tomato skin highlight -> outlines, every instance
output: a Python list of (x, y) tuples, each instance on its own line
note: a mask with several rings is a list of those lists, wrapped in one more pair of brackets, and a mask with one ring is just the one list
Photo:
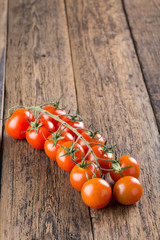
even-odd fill
[[(77, 128), (81, 128), (85, 129), (85, 126), (83, 122), (82, 121), (78, 121), (77, 119), (77, 121), (73, 121), (66, 117), (64, 117), (61, 119), (67, 123), (67, 124), (76, 129)], [(66, 131), (70, 132), (76, 139), (77, 137), (77, 136), (73, 131), (66, 127), (66, 129)], [(82, 130), (76, 130), (80, 133), (81, 133), (84, 131)], [(62, 124), (60, 123), (58, 123), (57, 126), (57, 128)], [(63, 124), (62, 128), (64, 128), (65, 127)]]
[(56, 161), (56, 154), (59, 147), (58, 143), (53, 146), (53, 140), (46, 140), (44, 145), (44, 149), (47, 156), (54, 161)]
[[(46, 138), (51, 134), (48, 131), (48, 129), (42, 125), (42, 126), (39, 127), (38, 132), (34, 131), (36, 130), (27, 131), (26, 134), (26, 139), (29, 144), (33, 147), (37, 149), (41, 149), (40, 150), (44, 149), (44, 145), (46, 140), (45, 138)], [(31, 129), (31, 125), (30, 127), (26, 130), (30, 130)]]
[(55, 130), (56, 130), (54, 125), (53, 122), (50, 121), (45, 119), (39, 119), (38, 123), (39, 122), (40, 123), (41, 121), (44, 127), (45, 127), (50, 131), (55, 132)]
[(49, 136), (45, 142), (44, 147), (45, 152), (48, 157), (53, 160), (56, 161), (56, 155), (57, 151), (61, 144), (62, 145), (64, 142), (69, 141), (73, 141), (73, 136), (69, 133), (68, 132), (66, 133), (62, 132), (61, 135), (63, 138), (64, 136), (64, 139), (58, 140), (56, 144), (55, 145), (54, 147), (53, 144), (53, 140), (47, 140), (53, 136), (51, 135)]
[[(70, 120), (66, 121), (70, 126), (76, 129), (79, 128), (85, 129), (85, 125), (84, 125), (83, 121), (73, 121)], [(81, 133), (84, 131), (82, 130), (76, 130), (80, 133)], [(75, 135), (75, 133), (74, 133), (70, 130), (73, 135)], [(76, 136), (77, 138), (77, 135)]]
[[(88, 135), (86, 131), (83, 131), (81, 134), (82, 136), (87, 142), (92, 143), (99, 143), (103, 145), (105, 142), (104, 138), (98, 133), (97, 132), (96, 137), (98, 137), (98, 139), (96, 138), (92, 138)], [(84, 141), (80, 138), (78, 141), (78, 142), (83, 148), (85, 152), (86, 154), (88, 150), (88, 148)], [(93, 147), (97, 146), (94, 144), (89, 145), (92, 147)]]
[[(95, 154), (98, 158), (106, 159), (107, 160), (114, 160), (114, 156), (113, 153), (106, 153), (103, 151), (103, 147), (97, 145), (93, 147), (92, 148), (92, 149)], [(98, 160), (99, 163), (101, 168), (108, 169), (110, 169), (110, 166), (112, 162), (105, 161), (101, 160)], [(88, 160), (93, 162), (95, 159), (93, 155), (91, 154), (93, 153), (89, 153), (87, 157), (87, 161)], [(106, 174), (109, 172), (107, 171), (102, 170), (102, 174)]]
[(103, 208), (110, 202), (112, 194), (112, 190), (108, 182), (103, 179), (99, 178), (95, 178), (88, 180), (83, 186), (81, 190), (81, 195), (82, 199), (87, 206), (92, 208), (97, 209)]
[(30, 124), (27, 119), (31, 120), (29, 121), (33, 121), (35, 120), (33, 114), (29, 111), (23, 108), (21, 108), (14, 111), (14, 112), (9, 118), (6, 123), (5, 127), (8, 134), (12, 137), (16, 139), (25, 139), (26, 137), (26, 132), (25, 132), (30, 125)]
[[(70, 174), (70, 182), (71, 184), (76, 190), (81, 191), (81, 189), (85, 182), (87, 182), (86, 174), (87, 172), (88, 177), (91, 178), (92, 178), (93, 174), (96, 170), (96, 164), (94, 163), (85, 168), (81, 168), (81, 167), (77, 165), (76, 164), (73, 168)], [(99, 168), (96, 173), (96, 177), (99, 178), (101, 177), (101, 174)], [(87, 161), (87, 164), (92, 163), (89, 161)]]
[[(133, 157), (129, 156), (123, 156), (119, 158), (120, 164), (120, 165), (122, 168), (132, 166), (132, 167), (127, 169), (123, 171), (122, 170), (123, 177), (125, 176), (132, 176), (138, 179), (140, 174), (140, 167), (138, 163)], [(111, 171), (110, 174), (111, 178), (116, 182), (121, 178), (122, 178), (122, 176), (118, 173), (113, 172), (115, 171)]]
[[(63, 155), (66, 153), (66, 150), (61, 147), (60, 147), (57, 152), (56, 156), (56, 160), (60, 168), (64, 169), (62, 170), (68, 171), (70, 172), (75, 165), (75, 164), (72, 160), (71, 156), (70, 155), (62, 156)], [(75, 148), (80, 148), (80, 150), (76, 152), (75, 151), (76, 162), (78, 163), (82, 161), (82, 153), (84, 157), (85, 154), (83, 148), (78, 144), (76, 143), (74, 148), (77, 149)], [(71, 147), (72, 141), (68, 141), (68, 142), (63, 143), (62, 146), (67, 147), (67, 148)]]
[(113, 193), (115, 200), (124, 205), (130, 205), (136, 203), (141, 197), (143, 193), (143, 189), (141, 184), (138, 179), (131, 176), (127, 176), (119, 179), (115, 184), (113, 189)]
[[(47, 106), (43, 107), (43, 110), (45, 110), (54, 115), (60, 115), (67, 114), (65, 110), (64, 109), (54, 108), (56, 107), (49, 105), (51, 106)], [(42, 114), (40, 118), (41, 119), (45, 119), (50, 121), (53, 122), (54, 125), (57, 130), (57, 127), (58, 121), (57, 121), (51, 117), (46, 114)]]

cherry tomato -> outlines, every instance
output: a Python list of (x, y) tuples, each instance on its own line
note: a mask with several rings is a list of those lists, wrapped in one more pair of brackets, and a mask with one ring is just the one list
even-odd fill
[[(84, 125), (83, 121), (73, 121), (70, 120), (66, 121), (70, 126), (76, 129), (79, 128), (85, 129), (85, 125)], [(82, 130), (76, 130), (80, 133), (81, 133), (84, 131)]]
[(30, 125), (30, 124), (27, 119), (31, 120), (29, 121), (34, 121), (34, 117), (32, 113), (29, 111), (23, 108), (21, 108), (14, 111), (14, 112), (9, 118), (6, 123), (5, 127), (8, 134), (12, 137), (18, 139), (24, 139), (26, 136), (26, 132), (25, 132)]
[[(63, 109), (55, 108), (55, 107), (51, 105), (52, 106), (47, 106), (43, 107), (43, 110), (45, 110), (54, 115), (60, 115), (67, 114), (65, 110)], [(57, 130), (57, 126), (58, 122), (54, 119), (46, 114), (42, 114), (40, 118), (41, 119), (45, 119), (50, 121), (53, 122), (54, 126), (55, 124), (55, 126)]]
[(61, 144), (62, 145), (64, 142), (69, 141), (73, 141), (73, 136), (69, 133), (67, 132), (66, 134), (64, 131), (61, 133), (61, 137), (64, 137), (64, 139), (58, 140), (55, 145), (53, 145), (54, 141), (52, 140), (48, 140), (53, 137), (52, 136), (52, 135), (49, 136), (45, 142), (44, 147), (45, 152), (49, 158), (50, 158), (55, 161), (56, 161), (56, 155), (57, 151)]
[[(32, 130), (30, 130), (32, 127), (31, 125), (27, 130), (26, 135), (27, 142), (33, 147), (37, 149), (42, 149), (40, 150), (44, 149), (44, 144), (46, 140), (45, 138), (46, 138), (51, 134), (47, 131), (49, 130), (44, 126), (43, 125), (39, 127), (38, 131), (37, 133), (34, 129)], [(28, 131), (29, 129), (30, 131)]]
[(108, 182), (103, 179), (99, 178), (94, 178), (89, 180), (83, 185), (83, 186), (81, 190), (81, 195), (83, 200), (86, 205), (92, 208), (99, 209), (104, 207), (110, 202), (112, 194), (112, 191), (110, 186)]
[(127, 176), (119, 179), (115, 184), (113, 190), (113, 194), (116, 200), (117, 201), (122, 204), (125, 205), (130, 205), (135, 203), (141, 198), (143, 191), (142, 185), (141, 184), (138, 179), (131, 176)]
[[(132, 176), (138, 179), (140, 174), (140, 167), (138, 163), (133, 157), (129, 156), (123, 156), (119, 158), (120, 167), (122, 168), (131, 166), (132, 167), (122, 171), (123, 176)], [(110, 174), (111, 178), (116, 182), (121, 178), (121, 175), (120, 174), (113, 171), (111, 171)]]
[[(67, 151), (61, 147), (60, 147), (57, 152), (56, 156), (56, 160), (59, 166), (60, 167), (64, 170), (67, 171), (71, 171), (72, 169), (75, 165), (75, 164), (72, 160), (72, 159), (71, 155), (61, 156), (65, 154), (66, 154)], [(80, 145), (76, 143), (74, 148), (76, 148), (74, 149), (80, 148), (78, 152), (77, 150), (75, 153), (75, 156), (76, 160), (74, 160), (78, 163), (82, 161), (82, 155), (84, 156), (85, 154), (83, 149)], [(72, 141), (69, 141), (64, 143), (63, 142), (62, 146), (68, 148), (70, 148), (72, 144)]]
[[(89, 133), (85, 131), (86, 132), (84, 132), (81, 134), (82, 136), (87, 142), (92, 143), (99, 143), (103, 145), (105, 142), (104, 138), (98, 133), (95, 135), (96, 136), (92, 138)], [(87, 150), (88, 152), (88, 148), (87, 146), (81, 138), (78, 140), (78, 142), (83, 148), (86, 154)], [(91, 144), (90, 146), (93, 147), (97, 145), (92, 144), (94, 145)]]
[[(92, 148), (92, 149), (95, 155), (99, 158), (107, 160), (114, 160), (114, 156), (113, 153), (107, 152), (104, 151), (102, 146), (99, 146), (97, 145)], [(100, 160), (98, 160), (99, 163), (101, 168), (108, 169), (110, 169), (110, 166), (111, 162)], [(87, 157), (87, 161), (88, 160), (92, 162), (96, 160), (95, 159), (93, 155), (91, 154), (93, 153), (89, 153)], [(107, 171), (102, 170), (102, 174), (106, 174), (109, 172)]]
[(39, 121), (39, 123), (42, 122), (43, 126), (44, 126), (50, 131), (55, 132), (55, 130), (56, 130), (54, 125), (53, 122), (52, 122), (49, 120), (43, 119), (39, 119), (38, 123)]
[[(87, 172), (88, 177), (91, 178), (92, 178), (93, 174), (96, 171), (96, 176), (98, 178), (102, 177), (101, 176), (99, 168), (97, 171), (96, 170), (96, 164), (94, 163), (92, 163), (92, 164), (86, 167), (82, 168), (81, 166), (75, 165), (72, 170), (70, 174), (70, 181), (73, 187), (79, 191), (81, 191), (81, 189), (85, 182), (87, 182), (86, 174)], [(85, 163), (88, 164), (92, 162), (88, 161)]]
[[(84, 125), (83, 121), (73, 120), (75, 121), (73, 121), (68, 118), (62, 118), (63, 122), (64, 121), (72, 127), (76, 129), (76, 128), (80, 128), (85, 129), (85, 125)], [(77, 135), (71, 130), (67, 128), (65, 129), (72, 134), (74, 136), (75, 136), (76, 139), (77, 137)], [(76, 130), (80, 133), (81, 133), (85, 130)], [(57, 128), (62, 124), (60, 123), (58, 123), (57, 126)], [(63, 129), (65, 126), (62, 126)]]

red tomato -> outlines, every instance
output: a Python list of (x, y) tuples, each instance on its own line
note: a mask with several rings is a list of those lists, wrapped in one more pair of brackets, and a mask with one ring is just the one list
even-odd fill
[(94, 178), (89, 180), (83, 185), (83, 186), (81, 190), (81, 195), (83, 200), (86, 205), (92, 208), (98, 209), (103, 208), (110, 202), (112, 194), (112, 191), (110, 186), (108, 182), (103, 179), (99, 178)]
[(42, 122), (43, 126), (45, 126), (48, 130), (49, 131), (55, 132), (55, 127), (53, 123), (53, 122), (50, 121), (45, 119), (39, 119), (38, 123), (39, 121), (39, 123)]
[(46, 140), (45, 138), (46, 138), (51, 134), (47, 131), (49, 130), (44, 126), (43, 125), (39, 127), (38, 131), (37, 133), (34, 129), (32, 130), (29, 129), (33, 128), (32, 127), (31, 125), (27, 130), (29, 130), (31, 131), (27, 131), (26, 134), (26, 138), (28, 143), (33, 147), (37, 149), (44, 149), (44, 144)]
[[(72, 159), (71, 155), (62, 156), (67, 153), (67, 151), (61, 147), (60, 147), (57, 152), (56, 156), (56, 160), (59, 166), (60, 167), (64, 170), (67, 171), (71, 171), (72, 169), (75, 165), (75, 164), (72, 160)], [(75, 156), (76, 160), (74, 160), (78, 163), (82, 161), (82, 155), (84, 156), (85, 154), (83, 149), (80, 145), (76, 143), (74, 148), (76, 148), (74, 149), (80, 148), (80, 150), (76, 152), (75, 151)], [(69, 141), (64, 143), (63, 142), (62, 146), (68, 148), (70, 148), (72, 144), (72, 141)]]
[[(49, 158), (50, 158), (55, 161), (56, 161), (56, 155), (57, 151), (61, 144), (62, 145), (64, 142), (69, 141), (73, 141), (73, 136), (69, 133), (62, 132), (61, 135), (61, 137), (64, 137), (64, 139), (58, 140), (58, 139), (54, 141), (55, 140), (48, 140), (50, 139), (54, 136), (50, 135), (45, 142), (44, 147), (45, 152)], [(54, 143), (55, 141), (55, 145), (53, 145)]]
[[(96, 176), (98, 178), (102, 177), (101, 176), (99, 168), (97, 171), (96, 170), (96, 164), (94, 163), (92, 163), (92, 164), (86, 167), (82, 168), (81, 166), (75, 165), (72, 170), (70, 174), (70, 181), (73, 187), (79, 191), (81, 191), (81, 189), (85, 182), (87, 182), (86, 174), (87, 172), (88, 177), (91, 178), (92, 178), (93, 174), (96, 171)], [(88, 164), (92, 162), (88, 161), (85, 163)]]
[[(132, 176), (138, 179), (140, 174), (140, 167), (138, 163), (133, 157), (129, 156), (123, 156), (119, 158), (120, 167), (123, 168), (131, 166), (133, 167), (127, 169), (123, 171), (122, 172), (123, 176)], [(116, 182), (121, 178), (121, 175), (120, 174), (113, 171), (111, 171), (110, 174), (111, 178)]]
[(141, 198), (143, 191), (142, 185), (141, 184), (138, 179), (131, 176), (127, 176), (119, 179), (114, 186), (113, 190), (113, 194), (116, 200), (117, 201), (122, 204), (125, 205), (130, 205), (135, 203)]
[[(98, 133), (95, 135), (96, 136), (92, 138), (90, 134), (88, 133), (90, 132), (86, 132), (86, 131), (81, 134), (82, 136), (87, 142), (92, 143), (99, 143), (103, 145), (105, 142), (104, 138)], [(78, 142), (83, 148), (86, 154), (87, 150), (88, 152), (88, 148), (87, 146), (81, 138), (78, 140)], [(92, 144), (94, 145), (91, 144), (90, 146), (94, 147), (96, 145)]]
[(6, 123), (5, 127), (8, 134), (12, 137), (18, 139), (24, 139), (26, 136), (26, 132), (25, 132), (30, 125), (30, 124), (27, 119), (31, 120), (29, 121), (34, 121), (34, 117), (32, 113), (29, 111), (23, 108), (21, 108), (14, 111), (14, 112), (9, 118)]
[[(76, 128), (80, 128), (85, 129), (85, 125), (84, 125), (83, 121), (82, 121), (75, 120), (73, 121), (68, 118), (62, 118), (63, 122), (64, 121), (72, 127), (76, 129)], [(68, 128), (66, 128), (67, 131), (71, 133), (71, 134), (77, 138), (77, 136), (73, 131)], [(81, 133), (84, 131), (82, 130), (76, 130), (80, 133)], [(62, 124), (60, 123), (58, 123), (57, 126), (57, 128)], [(63, 129), (65, 126), (62, 126)]]
[[(92, 149), (95, 155), (99, 158), (107, 160), (114, 160), (114, 156), (113, 153), (107, 152), (104, 151), (102, 146), (99, 146), (97, 145), (92, 148)], [(111, 162), (100, 160), (98, 160), (99, 163), (101, 168), (108, 169), (110, 169), (110, 166)], [(93, 153), (89, 153), (87, 157), (87, 161), (88, 160), (92, 162), (96, 160), (95, 159), (93, 155), (91, 154)], [(107, 171), (102, 170), (102, 174), (106, 174), (109, 172)]]
[[(65, 110), (63, 109), (55, 108), (55, 107), (51, 105), (52, 106), (47, 106), (43, 107), (43, 110), (45, 110), (54, 115), (60, 115), (67, 114)], [(57, 126), (58, 122), (54, 119), (46, 114), (42, 114), (40, 118), (41, 119), (45, 119), (50, 121), (53, 122), (54, 126), (55, 124), (55, 126), (57, 130)]]

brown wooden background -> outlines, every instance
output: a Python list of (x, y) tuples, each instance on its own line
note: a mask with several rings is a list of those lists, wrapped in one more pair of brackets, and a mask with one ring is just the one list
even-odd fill
[(129, 239), (133, 240), (142, 239), (159, 239), (159, 219), (160, 215), (159, 200), (159, 193), (160, 145), (158, 128), (160, 127), (160, 0), (44, 0), (0, 0), (0, 79), (1, 117), (7, 117), (7, 112), (10, 107), (17, 104), (32, 105), (46, 102), (51, 98), (56, 101), (63, 93), (62, 105), (75, 112), (77, 107), (87, 126), (93, 123), (93, 129), (99, 129), (111, 145), (117, 143), (120, 154), (131, 155), (137, 158), (141, 166), (141, 175), (140, 180), (143, 184), (144, 192), (142, 199), (135, 205), (127, 207), (118, 204), (113, 200), (104, 210), (95, 210), (87, 208), (82, 201), (79, 193), (72, 188), (69, 182), (69, 174), (59, 169), (55, 163), (48, 159), (42, 151), (34, 150), (24, 141), (18, 141), (10, 138), (0, 123), (1, 150), (0, 240), (41, 240), (58, 239), (62, 240), (79, 239), (101, 240), (106, 239)]

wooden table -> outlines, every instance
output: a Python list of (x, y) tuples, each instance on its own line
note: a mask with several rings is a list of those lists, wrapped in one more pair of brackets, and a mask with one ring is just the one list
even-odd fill
[(158, 0), (39, 0), (8, 0), (0, 0), (0, 55), (1, 113), (2, 117), (7, 117), (8, 110), (11, 106), (19, 104), (27, 106), (36, 105), (49, 101), (51, 99), (56, 100), (63, 94), (62, 105), (74, 112), (78, 109), (88, 127), (91, 123), (94, 130), (98, 129), (111, 145), (117, 143), (119, 155), (132, 155), (139, 161), (141, 168), (140, 180), (143, 185), (144, 191), (142, 199), (135, 205), (127, 207), (118, 204), (113, 200), (104, 210), (93, 210), (85, 206), (81, 199), (80, 193), (72, 188), (69, 181), (69, 174), (63, 171), (41, 151), (36, 150), (29, 146), (25, 140), (19, 141), (9, 137), (1, 124), (2, 139), (1, 146), (1, 223), (0, 240), (39, 240), (58, 239), (62, 240), (79, 239), (90, 239), (99, 240), (108, 239), (159, 240), (159, 218), (160, 214), (159, 201), (159, 193), (160, 145), (158, 128), (160, 128), (160, 4)]

